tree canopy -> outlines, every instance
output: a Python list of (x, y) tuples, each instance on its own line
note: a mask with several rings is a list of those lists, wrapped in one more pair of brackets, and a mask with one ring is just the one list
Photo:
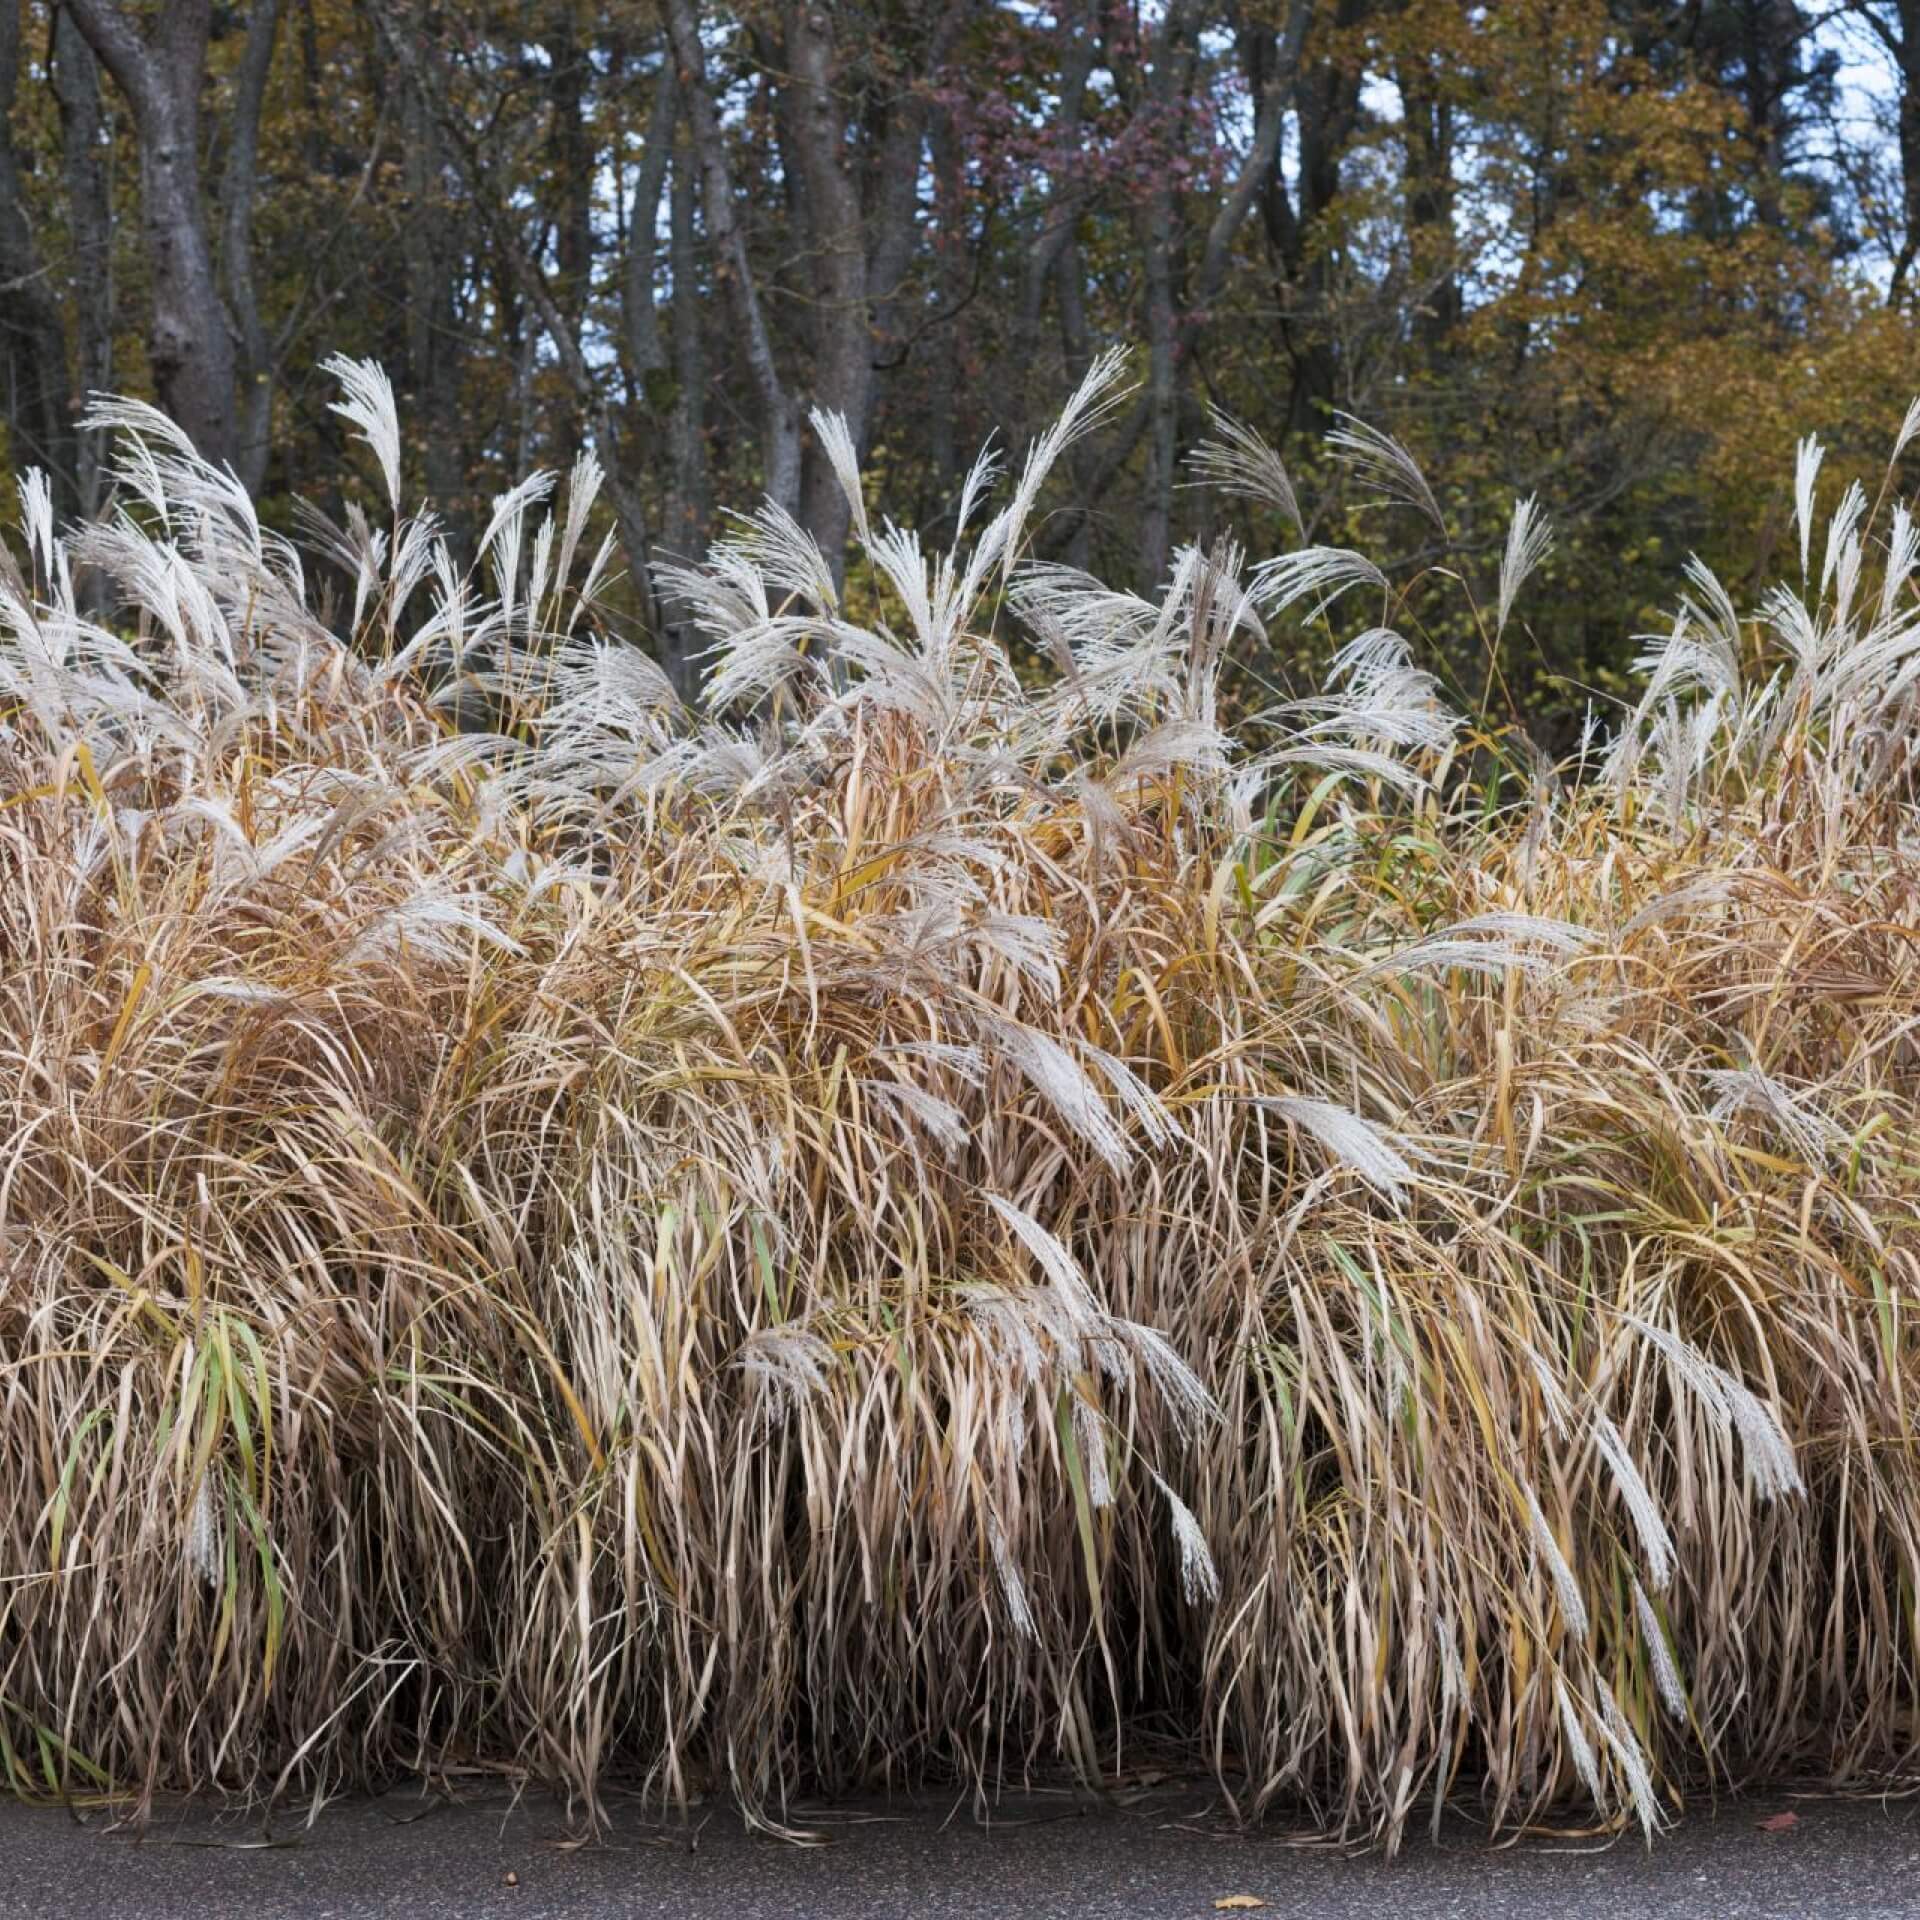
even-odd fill
[[(1696, 549), (1735, 581), (1765, 564), (1747, 529), (1784, 524), (1792, 436), (1816, 425), (1837, 451), (1881, 449), (1917, 385), (1911, 315), (1920, 231), (1920, 0), (1059, 0), (1045, 8), (996, 0), (551, 0), (447, 8), (413, 0), (0, 0), (0, 405), (11, 464), (46, 468), (64, 514), (101, 506), (101, 456), (83, 422), (88, 391), (149, 393), (288, 525), (300, 500), (333, 512), (356, 453), (318, 364), (336, 350), (381, 360), (421, 434), (410, 477), (459, 531), (526, 470), (593, 450), (607, 467), (634, 635), (683, 677), (694, 641), (659, 568), (705, 548), (720, 504), (771, 494), (842, 564), (849, 510), (808, 414), (837, 413), (888, 496), (937, 537), (983, 440), (1018, 448), (1106, 348), (1132, 348), (1136, 390), (1057, 482), (1039, 539), (1046, 554), (1155, 588), (1179, 542), (1236, 514), (1189, 465), (1216, 411), (1244, 419), (1281, 446), (1301, 505), (1299, 538), (1394, 540), (1438, 581), (1498, 547), (1519, 494), (1551, 502), (1559, 536), (1498, 664), (1417, 589), (1406, 612), (1463, 682), (1495, 664), (1514, 709), (1549, 737), (1614, 692), (1677, 559)], [(1323, 451), (1345, 414), (1392, 434), (1436, 476), (1431, 508), (1367, 505)], [(1285, 678), (1303, 636), (1274, 633), (1250, 671)]]

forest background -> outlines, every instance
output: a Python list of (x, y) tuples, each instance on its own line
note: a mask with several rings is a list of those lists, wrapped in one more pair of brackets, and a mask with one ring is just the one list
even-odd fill
[[(1489, 684), (1477, 629), (1446, 578), (1500, 547), (1516, 495), (1539, 493), (1559, 532), (1499, 665), (1511, 713), (1555, 751), (1613, 702), (1682, 557), (1696, 551), (1735, 585), (1759, 580), (1790, 538), (1792, 441), (1817, 429), (1840, 465), (1877, 460), (1920, 382), (1912, 323), (1920, 242), (1920, 0), (1171, 0), (1147, 9), (1099, 0), (764, 0), (703, 12), (695, 0), (561, 0), (434, 8), (408, 0), (0, 1), (0, 444), (13, 469), (46, 468), (63, 517), (101, 508), (106, 456), (83, 420), (89, 391), (147, 394), (239, 473), (275, 525), (338, 514), (356, 459), (318, 363), (335, 351), (381, 361), (399, 386), (415, 486), (469, 542), (498, 494), (529, 469), (599, 455), (627, 576), (618, 609), (685, 687), (698, 643), (660, 568), (704, 551), (726, 507), (771, 494), (842, 564), (849, 507), (805, 424), (812, 407), (843, 413), (882, 498), (936, 543), (950, 529), (972, 453), (989, 437), (1017, 450), (1047, 421), (1105, 346), (1134, 347), (1134, 395), (1056, 484), (1039, 552), (1151, 592), (1180, 541), (1247, 512), (1200, 487), (1186, 457), (1224, 409), (1281, 446), (1300, 500), (1299, 528), (1245, 526), (1262, 552), (1299, 537), (1365, 545), (1421, 579), (1400, 615), (1459, 689)], [(1424, 516), (1363, 498), (1321, 447), (1343, 411), (1396, 435), (1436, 478), (1452, 544)], [(1307, 637), (1279, 628), (1241, 662), (1254, 685), (1303, 679)]]

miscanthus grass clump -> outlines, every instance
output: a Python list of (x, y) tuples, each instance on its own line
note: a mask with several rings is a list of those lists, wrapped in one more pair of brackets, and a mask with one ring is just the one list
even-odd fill
[[(1858, 1782), (1909, 1771), (1920, 1739), (1917, 1252), (1920, 1248), (1920, 652), (1915, 521), (1849, 490), (1823, 515), (1815, 448), (1801, 457), (1794, 576), (1746, 609), (1696, 565), (1644, 661), (1645, 693), (1563, 777), (1491, 754), (1393, 627), (1398, 588), (1360, 554), (1309, 546), (1252, 566), (1228, 543), (1185, 551), (1153, 602), (1029, 557), (1047, 467), (1112, 401), (1109, 365), (1012, 472), (978, 469), (945, 554), (875, 515), (837, 423), (818, 423), (855, 509), (851, 587), (771, 508), (671, 583), (711, 644), (702, 712), (596, 622), (591, 464), (504, 496), (469, 567), (399, 494), (399, 429), (377, 372), (342, 362), (343, 409), (373, 444), (391, 498), (290, 547), (154, 413), (117, 403), (119, 504), (104, 524), (63, 532), (30, 483), (0, 593), (0, 1764), (27, 1793), (301, 1796), (412, 1773), (497, 1770), (559, 1785), (588, 1816), (612, 1781), (672, 1806), (719, 1791), (780, 1826), (798, 1793), (1061, 1772), (1098, 1784), (1169, 1748), (1212, 1772), (1240, 1814), (1279, 1808), (1391, 1842), (1453, 1803), (1503, 1828), (1550, 1816), (1657, 1827), (1691, 1787), (1791, 1768)], [(1304, 605), (1338, 640), (1323, 690), (1229, 727), (1217, 684), (1265, 621)], [(1495, 643), (1551, 533), (1529, 502), (1482, 602)], [(1231, 425), (1203, 463), (1211, 481), (1293, 500), (1275, 456)], [(1391, 495), (1439, 511), (1394, 443), (1349, 427), (1341, 450)]]

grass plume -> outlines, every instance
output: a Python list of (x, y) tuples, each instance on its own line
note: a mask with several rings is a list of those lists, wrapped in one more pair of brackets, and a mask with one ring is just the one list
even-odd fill
[[(1451, 1799), (1506, 1829), (1564, 1805), (1651, 1827), (1691, 1784), (1795, 1767), (1855, 1780), (1911, 1770), (1919, 1727), (1920, 1464), (1916, 1456), (1920, 916), (1911, 522), (1897, 510), (1887, 564), (1851, 500), (1814, 589), (1814, 451), (1796, 481), (1804, 592), (1775, 588), (1751, 619), (1697, 566), (1598, 777), (1564, 783), (1486, 751), (1387, 625), (1347, 634), (1324, 693), (1234, 725), (1219, 686), (1239, 638), (1296, 602), (1393, 608), (1388, 577), (1364, 557), (1311, 547), (1249, 569), (1230, 545), (1183, 553), (1158, 605), (1026, 557), (1048, 464), (1112, 403), (1106, 362), (994, 512), (985, 468), (951, 554), (868, 514), (849, 438), (822, 422), (860, 546), (844, 592), (806, 535), (768, 508), (674, 586), (711, 643), (707, 709), (687, 712), (644, 658), (597, 635), (592, 462), (504, 495), (471, 568), (425, 510), (353, 512), (294, 549), (156, 413), (115, 402), (121, 507), (100, 526), (58, 533), (34, 488), (0, 587), (0, 1769), (19, 1792), (307, 1794), (423, 1769), (492, 1768), (559, 1784), (587, 1815), (614, 1778), (672, 1804), (721, 1788), (779, 1827), (796, 1792), (1065, 1767), (1098, 1783), (1143, 1742), (1183, 1745), (1249, 1816), (1281, 1803), (1389, 1843)], [(340, 362), (345, 413), (395, 474), (399, 429), (378, 370)], [(1346, 452), (1396, 498), (1433, 500), (1399, 448), (1348, 424)], [(1547, 534), (1526, 501), (1489, 603), (1504, 626)], [(1292, 500), (1280, 463), (1236, 425), (1213, 466)], [(1020, 630), (1060, 669), (1036, 688), (1015, 667)], [(74, 594), (80, 566), (112, 582), (110, 622)]]

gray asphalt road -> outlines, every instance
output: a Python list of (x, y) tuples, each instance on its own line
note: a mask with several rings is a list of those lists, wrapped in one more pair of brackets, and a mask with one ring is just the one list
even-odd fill
[[(1208, 1917), (1225, 1896), (1251, 1895), (1274, 1917), (1329, 1916), (1336, 1920), (1537, 1920), (1743, 1920), (1752, 1915), (1850, 1920), (1920, 1914), (1920, 1806), (1779, 1796), (1692, 1815), (1654, 1846), (1537, 1840), (1495, 1851), (1465, 1826), (1388, 1859), (1301, 1844), (1282, 1830), (1219, 1832), (1200, 1801), (1170, 1794), (1124, 1811), (1078, 1811), (1071, 1799), (1024, 1799), (986, 1829), (941, 1807), (872, 1808), (820, 1818), (828, 1843), (802, 1848), (746, 1832), (735, 1814), (716, 1812), (689, 1837), (620, 1817), (604, 1845), (568, 1848), (557, 1811), (485, 1796), (417, 1818), (424, 1803), (414, 1795), (333, 1805), (312, 1828), (290, 1821), (262, 1847), (258, 1827), (219, 1827), (191, 1812), (159, 1818), (142, 1839), (52, 1810), (0, 1803), (0, 1915), (157, 1920), (286, 1915), (295, 1920), (405, 1914), (421, 1920), (545, 1920), (549, 1916), (819, 1916), (821, 1920), (874, 1920), (895, 1916)], [(1786, 1809), (1798, 1816), (1789, 1831), (1764, 1831), (1758, 1821)]]

